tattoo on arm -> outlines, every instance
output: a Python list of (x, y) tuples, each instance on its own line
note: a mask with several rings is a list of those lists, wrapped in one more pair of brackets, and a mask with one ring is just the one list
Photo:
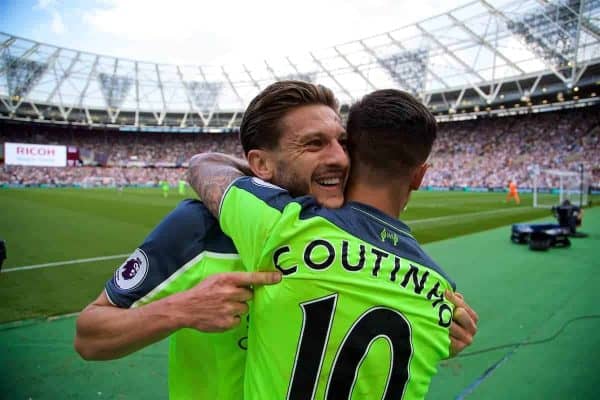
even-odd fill
[(222, 198), (230, 184), (238, 178), (245, 175), (240, 170), (231, 165), (215, 162), (204, 162), (200, 167), (195, 165), (191, 167), (188, 172), (188, 180), (190, 185), (196, 192), (205, 205), (214, 216), (218, 218), (219, 209)]

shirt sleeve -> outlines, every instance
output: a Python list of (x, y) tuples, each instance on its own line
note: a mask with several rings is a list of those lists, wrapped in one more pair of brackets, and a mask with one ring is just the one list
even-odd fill
[(110, 303), (123, 308), (128, 308), (134, 306), (167, 280), (189, 261), (195, 257), (204, 250), (207, 235), (217, 223), (203, 203), (195, 200), (184, 200), (156, 226), (143, 242), (123, 263), (106, 283), (105, 290)]
[(271, 231), (274, 225), (280, 221), (284, 209), (293, 199), (286, 190), (254, 177), (242, 177), (233, 182), (227, 190), (222, 199), (219, 214), (219, 222), (224, 233), (228, 235), (233, 241), (246, 270), (254, 271), (266, 267), (259, 264)]

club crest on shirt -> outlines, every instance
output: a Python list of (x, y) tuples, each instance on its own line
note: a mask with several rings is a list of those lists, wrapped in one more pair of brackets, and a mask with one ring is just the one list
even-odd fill
[(138, 248), (128, 258), (116, 271), (114, 278), (116, 286), (124, 290), (130, 290), (139, 286), (147, 275), (148, 269), (148, 260), (144, 251)]
[(399, 239), (398, 234), (392, 231), (388, 230), (384, 227), (382, 231), (380, 233), (380, 237), (382, 242), (385, 242), (386, 240), (387, 239), (392, 242), (394, 246), (398, 246)]

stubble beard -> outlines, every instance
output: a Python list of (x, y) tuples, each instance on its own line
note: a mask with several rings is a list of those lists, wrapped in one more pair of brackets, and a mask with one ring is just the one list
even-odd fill
[(310, 188), (309, 183), (304, 180), (285, 162), (279, 162), (277, 164), (275, 174), (274, 174), (272, 183), (285, 189), (294, 197), (303, 196), (309, 194)]

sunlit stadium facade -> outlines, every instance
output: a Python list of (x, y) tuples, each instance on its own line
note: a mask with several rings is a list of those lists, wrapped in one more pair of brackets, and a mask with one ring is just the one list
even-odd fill
[(246, 105), (262, 88), (279, 79), (300, 79), (322, 84), (334, 90), (342, 104), (342, 112), (354, 100), (375, 89), (394, 87), (409, 91), (420, 97), (441, 120), (471, 118), (478, 115), (533, 112), (545, 109), (590, 105), (597, 102), (600, 86), (600, 0), (521, 1), (477, 0), (458, 8), (398, 29), (304, 54), (235, 65), (174, 65), (132, 60), (68, 49), (0, 33), (0, 118), (61, 124), (119, 127), (124, 130), (185, 131), (192, 132), (233, 130), (238, 127)]

